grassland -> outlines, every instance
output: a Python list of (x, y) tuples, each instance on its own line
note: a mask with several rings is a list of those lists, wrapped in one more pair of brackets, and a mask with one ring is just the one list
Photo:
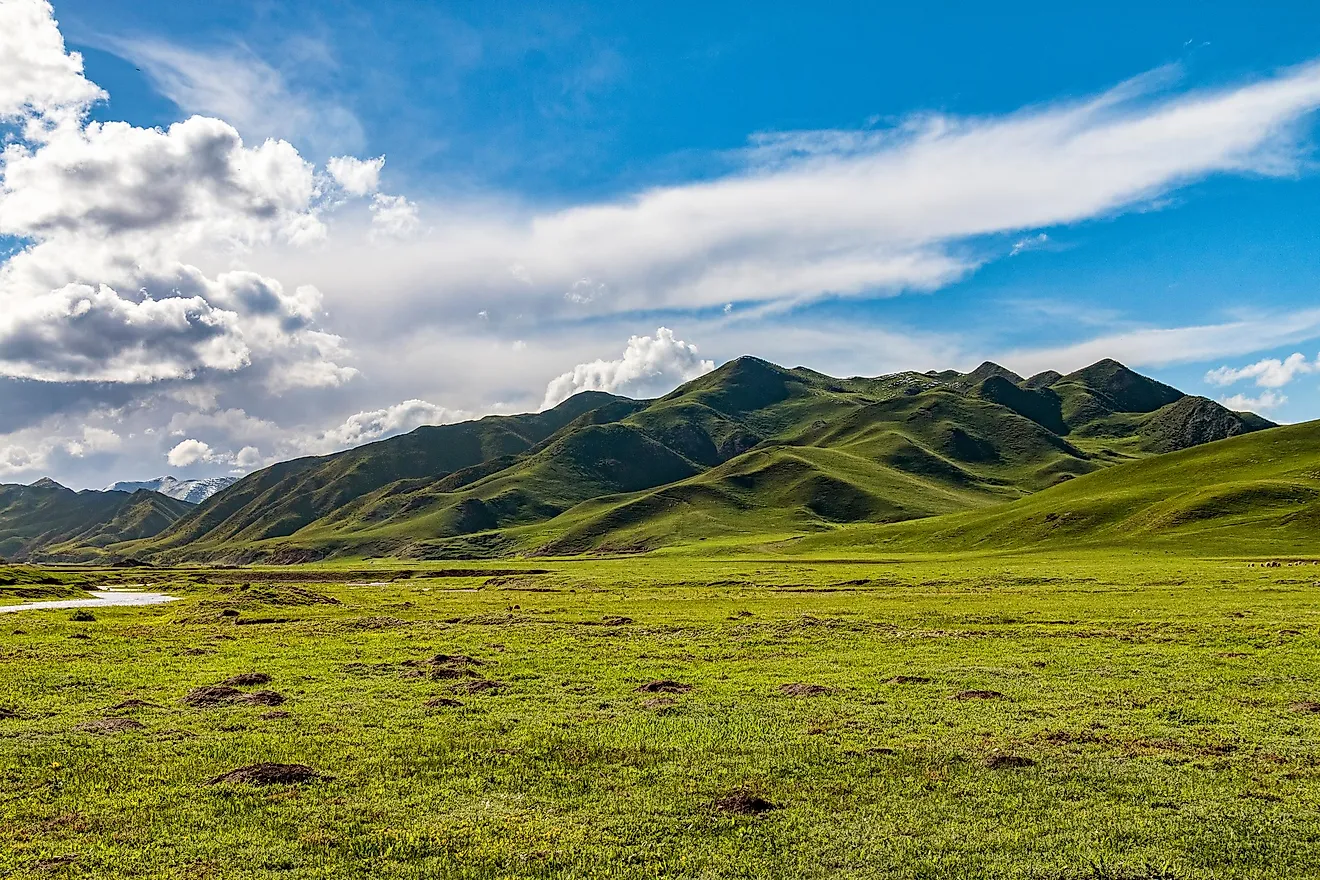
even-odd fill
[[(498, 877), (1271, 878), (1320, 877), (1320, 566), (1073, 550), (1068, 555), (904, 556), (871, 560), (640, 558), (526, 563), (437, 577), (387, 566), (157, 572), (153, 578), (183, 598), (170, 606), (98, 610), (94, 622), (73, 622), (68, 612), (22, 612), (0, 622), (0, 875), (18, 877), (361, 878)], [(277, 692), (283, 704), (186, 705), (191, 690), (257, 671), (271, 681), (237, 690)], [(297, 785), (207, 784), (222, 773), (259, 762), (299, 763), (329, 777)], [(775, 806), (757, 814), (727, 809), (738, 790)], [(640, 693), (638, 687), (667, 679), (692, 688), (682, 693)], [(792, 683), (825, 687), (816, 695), (783, 693)]]

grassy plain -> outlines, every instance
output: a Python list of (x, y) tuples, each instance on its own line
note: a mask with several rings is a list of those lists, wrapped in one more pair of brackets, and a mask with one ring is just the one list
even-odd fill
[[(547, 572), (500, 574), (465, 563), (466, 576), (425, 577), (426, 567), (375, 566), (157, 573), (148, 578), (183, 598), (170, 606), (96, 610), (94, 622), (73, 622), (66, 610), (0, 616), (0, 865), (0, 877), (358, 878), (487, 877), (1223, 878), (1320, 878), (1320, 566), (1093, 552), (852, 561), (664, 558), (532, 562), (511, 567)], [(191, 690), (255, 671), (271, 681), (241, 691), (277, 691), (284, 704), (195, 707), (181, 702)], [(207, 784), (221, 773), (258, 762), (299, 763), (333, 778), (297, 785)], [(720, 799), (742, 789), (777, 807), (755, 814), (725, 810)], [(686, 693), (644, 693), (638, 687), (665, 679), (692, 686)], [(789, 684), (823, 685), (818, 695), (783, 694)], [(439, 654), (469, 656), (480, 663), (427, 662)]]

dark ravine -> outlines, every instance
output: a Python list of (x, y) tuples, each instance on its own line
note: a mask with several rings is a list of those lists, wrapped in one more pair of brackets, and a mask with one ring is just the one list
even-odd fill
[(18, 559), (138, 558), (160, 562), (302, 563), (339, 555), (443, 559), (644, 551), (672, 540), (748, 533), (806, 533), (854, 522), (895, 522), (1003, 503), (1105, 467), (1271, 427), (1267, 420), (1186, 394), (1107, 360), (1066, 375), (1048, 371), (1026, 379), (990, 362), (969, 373), (950, 371), (841, 379), (744, 356), (656, 400), (637, 401), (597, 392), (584, 392), (545, 412), (425, 428), (337, 454), (283, 462), (249, 475), (195, 507), (152, 493), (74, 493), (53, 484), (0, 489), (0, 553)]

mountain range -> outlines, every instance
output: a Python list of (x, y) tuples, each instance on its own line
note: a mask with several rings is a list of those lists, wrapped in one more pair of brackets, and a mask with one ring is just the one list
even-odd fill
[(236, 482), (238, 478), (230, 476), (185, 480), (181, 480), (172, 476), (162, 476), (152, 480), (142, 481), (120, 481), (107, 486), (104, 491), (135, 492), (141, 489), (157, 492), (168, 497), (194, 504), (200, 503), (219, 491)]
[(1012, 508), (1015, 499), (1046, 497), (1105, 472), (1119, 473), (1184, 450), (1276, 427), (1258, 415), (1232, 411), (1207, 398), (1190, 396), (1107, 359), (1075, 372), (1021, 376), (990, 362), (972, 371), (906, 372), (874, 378), (835, 378), (802, 367), (790, 369), (744, 356), (655, 400), (634, 400), (600, 392), (584, 392), (547, 411), (430, 427), (335, 454), (286, 461), (247, 475), (194, 506), (149, 490), (74, 493), (55, 484), (0, 488), (26, 504), (0, 508), (0, 526), (15, 518), (51, 527), (16, 526), (0, 553), (17, 558), (138, 558), (158, 561), (299, 562), (338, 556), (386, 556), (421, 559), (634, 552), (705, 540), (710, 548), (750, 541), (821, 541), (830, 535), (886, 533), (884, 525), (920, 519), (920, 526)]

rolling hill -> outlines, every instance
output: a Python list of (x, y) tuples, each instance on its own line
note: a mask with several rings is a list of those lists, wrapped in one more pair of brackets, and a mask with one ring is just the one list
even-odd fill
[(30, 485), (0, 485), (0, 557), (16, 560), (78, 561), (102, 557), (104, 548), (156, 535), (171, 525), (194, 505), (147, 490), (133, 492), (88, 490), (76, 492), (47, 478)]
[(989, 362), (967, 374), (953, 371), (839, 379), (803, 368), (789, 369), (744, 356), (654, 401), (637, 401), (588, 391), (547, 412), (431, 427), (338, 454), (290, 461), (253, 473), (203, 502), (156, 536), (115, 546), (115, 551), (170, 560), (301, 561), (339, 554), (440, 558), (528, 553), (553, 554), (645, 550), (680, 541), (759, 535), (804, 535), (854, 523), (888, 523), (993, 507), (1120, 464), (1268, 428), (1272, 423), (1175, 390), (1108, 359), (1070, 374), (1044, 373), (1025, 379)]
[(1320, 420), (1263, 431), (1148, 458), (1081, 477), (1007, 505), (881, 527), (864, 527), (804, 539), (794, 549), (798, 552), (829, 552), (865, 547), (870, 551), (932, 552), (1039, 549), (1073, 550), (1082, 547), (1137, 547), (1229, 555), (1316, 554), (1320, 549)]

